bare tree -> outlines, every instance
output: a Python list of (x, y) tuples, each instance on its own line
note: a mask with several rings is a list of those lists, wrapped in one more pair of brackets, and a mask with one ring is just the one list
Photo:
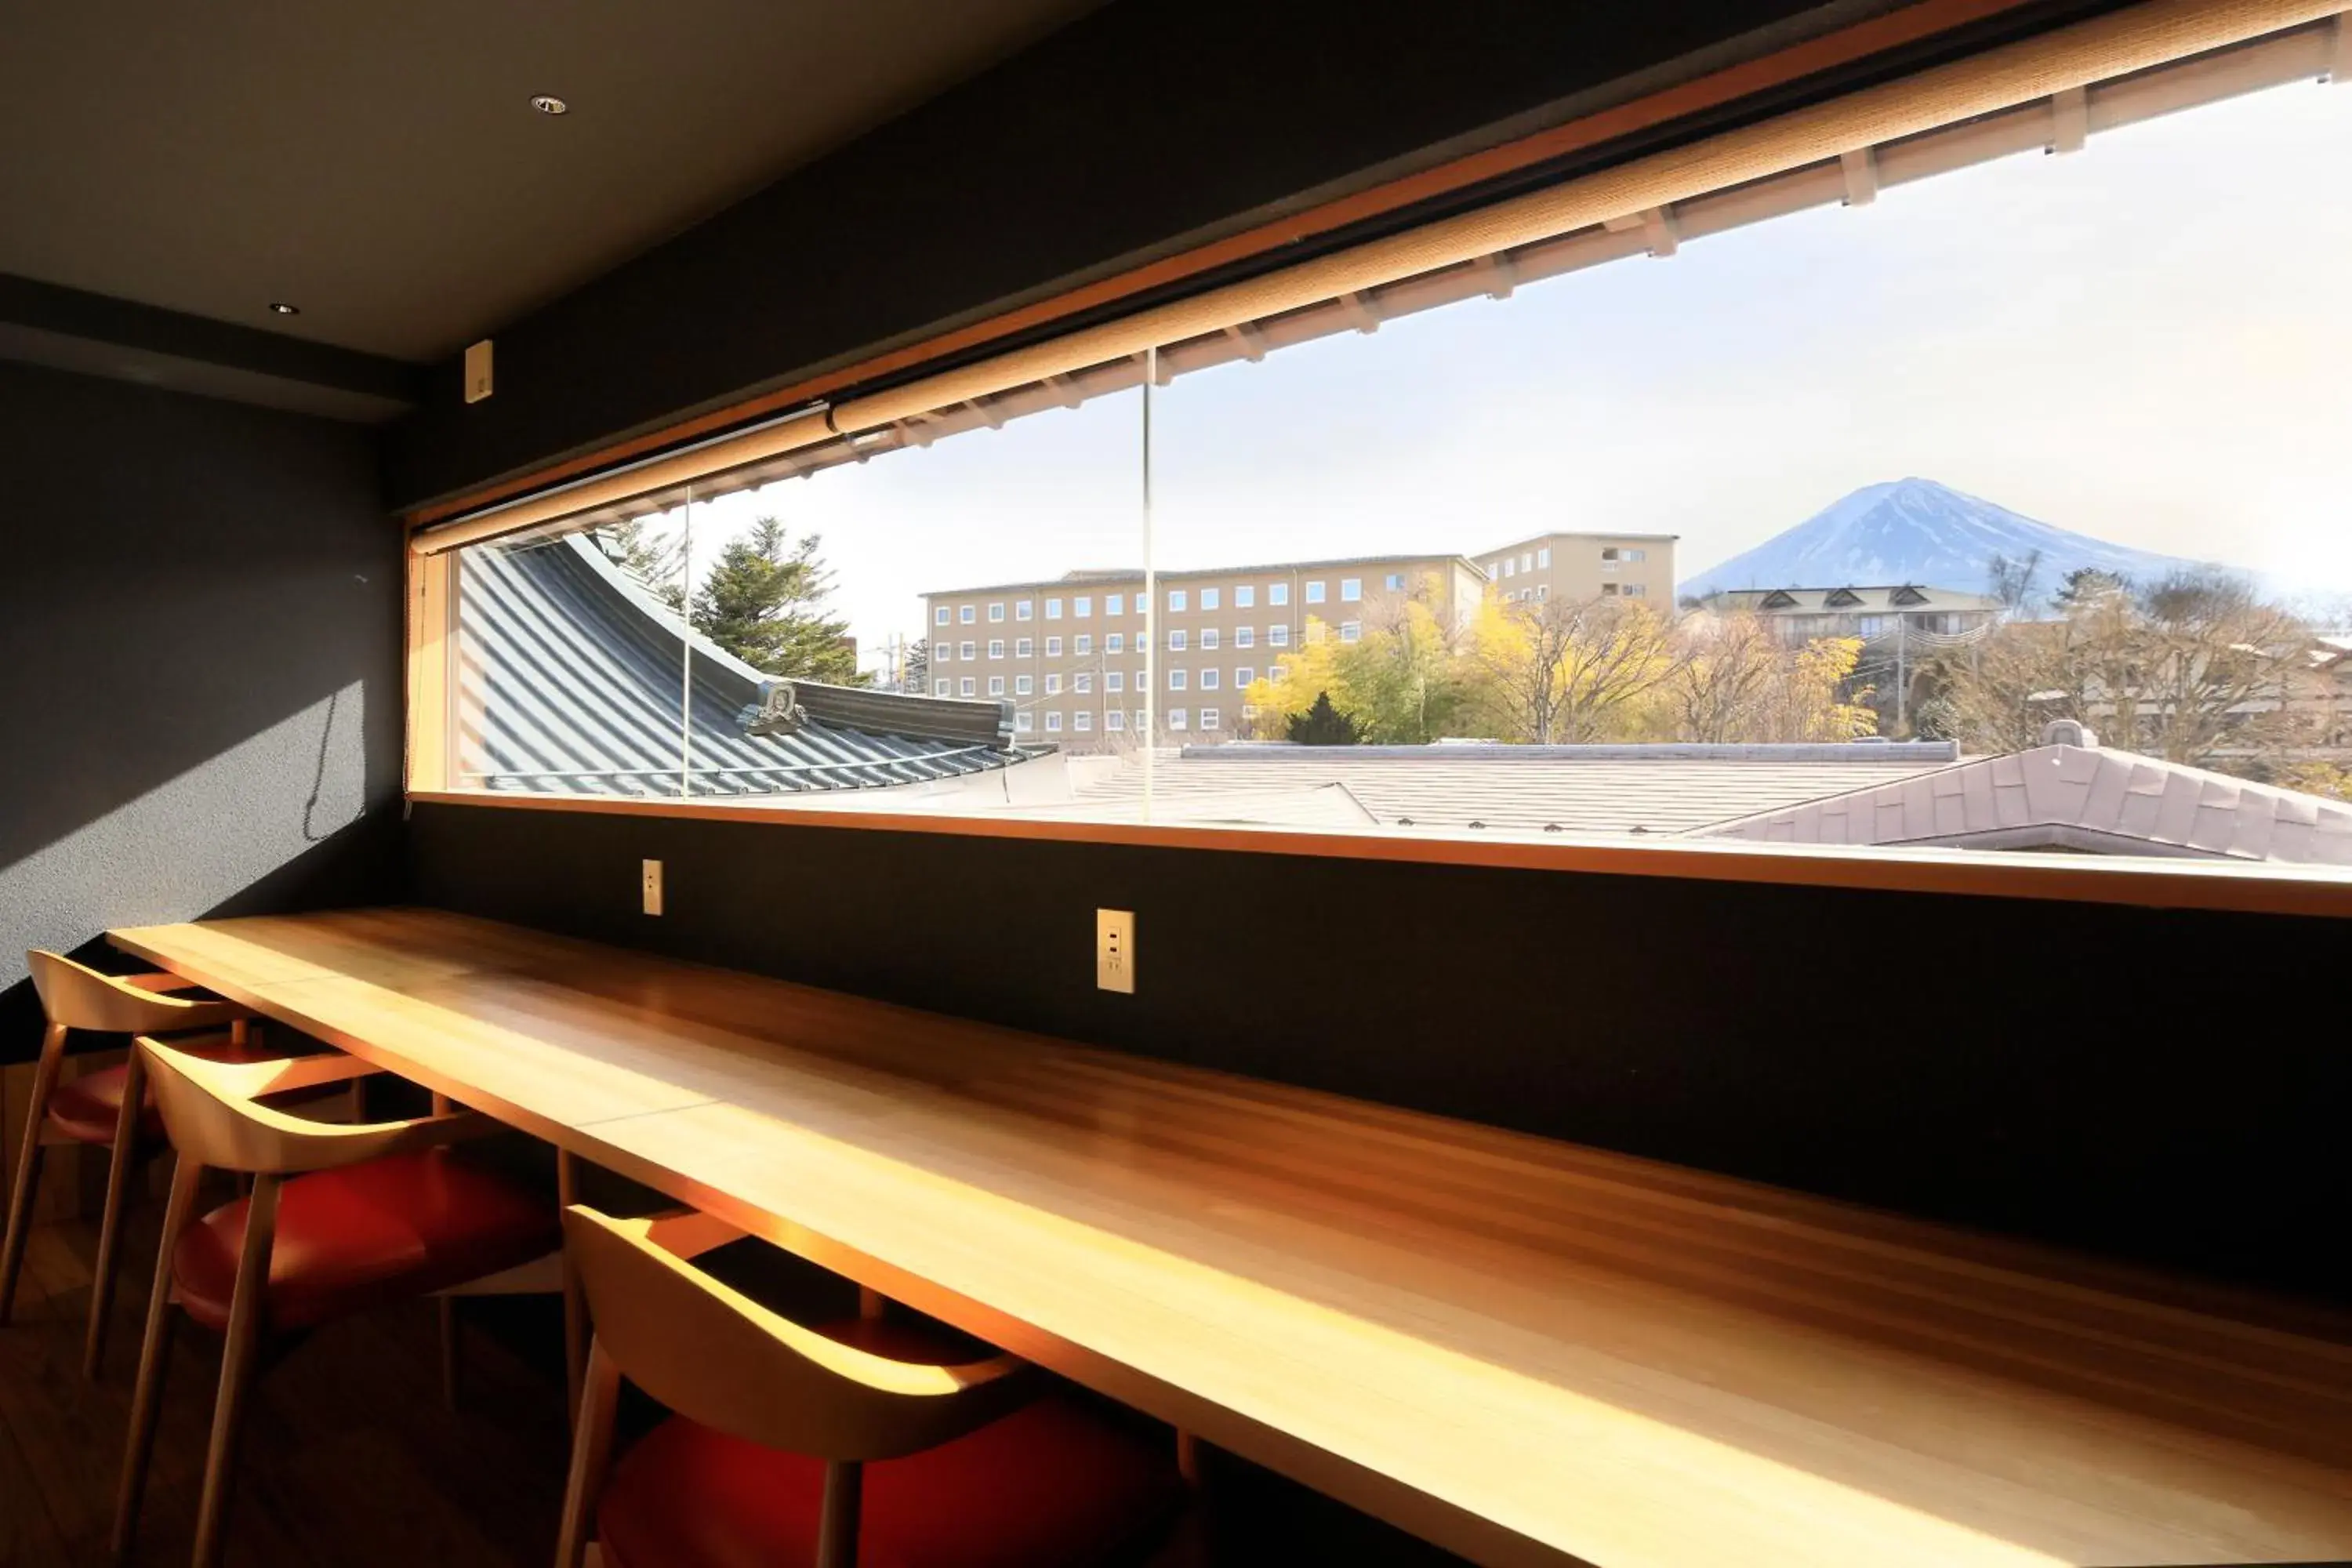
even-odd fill
[(1506, 728), (1535, 744), (1585, 743), (1603, 738), (1612, 720), (1670, 677), (1683, 658), (1669, 621), (1639, 601), (1601, 597), (1581, 601), (1559, 600), (1503, 604), (1488, 601), (1471, 641), (1471, 654), (1485, 679), (1487, 697)]

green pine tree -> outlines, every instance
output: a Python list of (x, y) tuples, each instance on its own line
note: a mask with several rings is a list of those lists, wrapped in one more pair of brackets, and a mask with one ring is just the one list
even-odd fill
[(820, 537), (813, 533), (793, 542), (780, 520), (763, 516), (745, 534), (727, 543), (694, 596), (691, 621), (695, 629), (749, 664), (771, 675), (844, 685), (864, 685), (845, 622), (823, 613), (832, 589), (831, 574), (819, 559)]
[(1306, 745), (1350, 745), (1360, 743), (1363, 740), (1364, 727), (1355, 718), (1339, 711), (1333, 705), (1328, 691), (1321, 691), (1305, 712), (1295, 714), (1290, 721), (1286, 737), (1291, 742)]
[(592, 537), (605, 557), (675, 613), (684, 613), (682, 535), (675, 532), (666, 536), (649, 533), (644, 519), (630, 519), (593, 530)]

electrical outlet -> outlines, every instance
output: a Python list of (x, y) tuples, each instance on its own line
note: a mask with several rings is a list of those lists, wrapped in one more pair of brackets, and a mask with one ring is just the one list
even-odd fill
[(1097, 988), (1124, 994), (1134, 993), (1135, 940), (1135, 917), (1131, 911), (1098, 909), (1097, 933)]
[(660, 916), (664, 913), (663, 896), (663, 861), (648, 858), (642, 861), (642, 894), (643, 912), (649, 916)]

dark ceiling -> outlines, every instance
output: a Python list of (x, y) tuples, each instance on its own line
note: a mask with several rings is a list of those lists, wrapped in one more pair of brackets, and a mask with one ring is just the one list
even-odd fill
[[(397, 5), (325, 5), (268, 0), (81, 0), (8, 5), (0, 77), (0, 274), (408, 362), (437, 359), (1092, 9), (1098, 0), (408, 0)], [(535, 93), (561, 94), (571, 111), (553, 119), (530, 108)], [(268, 314), (274, 300), (299, 306), (293, 318)]]

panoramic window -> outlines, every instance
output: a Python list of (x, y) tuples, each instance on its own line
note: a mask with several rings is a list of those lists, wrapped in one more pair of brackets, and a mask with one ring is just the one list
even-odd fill
[[(582, 531), (485, 541), (454, 551), (449, 784), (489, 792), (720, 797), (740, 804), (1703, 844), (1739, 841), (2352, 866), (2352, 536), (2345, 497), (2352, 235), (2352, 96), (2308, 87), (2326, 65), (2308, 30), (1953, 125), (1527, 245), (1477, 264), (1170, 344), (1142, 356), (836, 435), (779, 476), (677, 497)], [(1104, 634), (947, 641), (944, 628), (1099, 616)], [(1225, 648), (1258, 650), (1245, 667), (1191, 662)], [(1218, 710), (1159, 702), (1183, 692), (1224, 696)]]

